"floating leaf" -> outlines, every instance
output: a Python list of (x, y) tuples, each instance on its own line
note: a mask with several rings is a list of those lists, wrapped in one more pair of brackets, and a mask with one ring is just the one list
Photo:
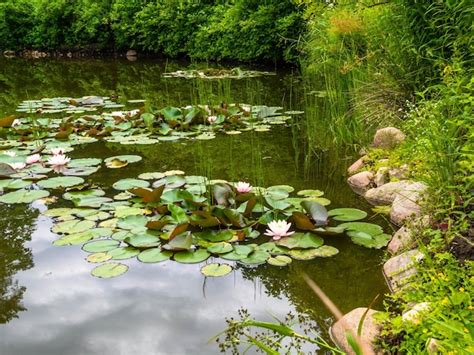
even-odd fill
[(309, 260), (313, 259), (317, 257), (328, 257), (336, 255), (339, 251), (335, 248), (331, 246), (322, 246), (315, 249), (295, 249), (290, 251), (289, 253), (292, 258), (298, 260)]
[(309, 213), (311, 217), (315, 222), (316, 226), (327, 225), (328, 213), (325, 207), (319, 203), (315, 201), (302, 201), (301, 204), (305, 211)]
[(119, 246), (120, 242), (115, 240), (107, 239), (105, 240), (92, 241), (83, 245), (82, 249), (87, 252), (93, 253), (100, 252), (107, 252), (111, 250), (115, 249)]
[(183, 251), (179, 252), (174, 255), (174, 260), (181, 263), (199, 263), (209, 258), (210, 254), (207, 250), (201, 249), (199, 249), (195, 251)]
[(160, 241), (159, 237), (149, 234), (143, 233), (145, 234), (133, 234), (129, 236), (124, 239), (124, 242), (134, 247), (139, 248), (146, 248), (155, 247), (159, 245), (160, 245)]
[(271, 256), (268, 252), (261, 250), (254, 250), (250, 255), (238, 261), (245, 264), (253, 265), (256, 265), (265, 263)]
[(324, 244), (324, 240), (320, 237), (310, 233), (296, 233), (288, 237), (285, 237), (275, 242), (278, 246), (282, 246), (291, 249), (301, 249), (318, 248)]
[(192, 235), (189, 233), (185, 233), (187, 234), (182, 234), (177, 236), (170, 241), (170, 242), (163, 246), (164, 249), (172, 251), (188, 250), (192, 248)]
[(317, 190), (308, 189), (306, 190), (302, 190), (297, 193), (297, 195), (301, 196), (310, 197), (320, 197), (324, 195), (324, 192)]
[(84, 183), (84, 179), (83, 179), (79, 177), (69, 176), (65, 176), (63, 177), (56, 177), (50, 178), (46, 180), (42, 180), (37, 183), (40, 187), (47, 188), (55, 189), (58, 188), (64, 188), (82, 184)]
[(86, 260), (91, 263), (101, 263), (109, 260), (113, 257), (106, 252), (100, 252), (98, 253), (94, 253), (87, 256)]
[(355, 221), (363, 219), (367, 216), (367, 213), (361, 210), (352, 208), (340, 208), (336, 209), (333, 209), (328, 212), (328, 216), (332, 216), (334, 220), (341, 221)]
[(161, 251), (160, 249), (156, 248), (152, 248), (143, 251), (137, 256), (138, 260), (144, 263), (156, 263), (165, 261), (170, 259), (170, 257), (174, 254), (170, 251)]
[(116, 182), (112, 185), (114, 189), (123, 191), (128, 190), (135, 188), (144, 188), (148, 187), (150, 183), (147, 181), (137, 179), (127, 178), (126, 179), (122, 179)]
[(116, 263), (110, 262), (102, 265), (98, 266), (92, 270), (91, 274), (96, 277), (101, 278), (111, 278), (119, 276), (123, 274), (128, 271), (128, 266), (120, 263)]
[(75, 191), (63, 193), (63, 198), (67, 200), (80, 199), (85, 197), (98, 196), (102, 196), (106, 194), (103, 190), (95, 189), (92, 190)]
[(219, 243), (215, 243), (207, 248), (208, 251), (215, 254), (222, 254), (231, 252), (233, 249), (232, 245), (230, 243), (222, 242), (217, 242)]
[(0, 202), (8, 204), (26, 203), (30, 203), (36, 200), (49, 196), (49, 192), (44, 190), (30, 190), (20, 189), (0, 196)]
[(72, 200), (75, 206), (78, 207), (83, 207), (98, 208), (109, 202), (110, 202), (114, 201), (112, 199), (107, 197), (93, 196), (84, 196), (86, 197), (73, 198)]
[(278, 255), (274, 257), (270, 257), (267, 261), (268, 264), (275, 266), (286, 266), (292, 262), (292, 260), (290, 257), (283, 255)]
[(140, 252), (140, 250), (136, 248), (132, 247), (121, 247), (119, 248), (113, 249), (107, 252), (114, 260), (123, 260), (132, 258), (137, 256)]
[(52, 229), (53, 233), (57, 233), (72, 234), (84, 232), (91, 229), (95, 226), (95, 221), (81, 220), (73, 219), (75, 220), (70, 220), (56, 224)]
[(204, 276), (209, 277), (220, 277), (228, 275), (232, 270), (231, 266), (227, 264), (212, 263), (206, 265), (201, 268), (201, 272)]

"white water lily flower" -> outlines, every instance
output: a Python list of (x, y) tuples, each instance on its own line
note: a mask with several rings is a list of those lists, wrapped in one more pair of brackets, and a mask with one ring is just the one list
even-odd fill
[(16, 152), (12, 151), (4, 151), (3, 154), (6, 155), (11, 156), (9, 157), (14, 157), (16, 156)]
[(11, 127), (15, 127), (21, 125), (21, 120), (17, 119), (13, 119), (15, 120), (13, 121)]
[(65, 151), (65, 149), (61, 147), (56, 147), (58, 148), (52, 148), (50, 149), (51, 153), (55, 156), (56, 155), (64, 155)]
[(40, 154), (35, 154), (28, 156), (26, 159), (26, 163), (29, 164), (33, 164), (40, 161), (41, 157)]
[(283, 220), (275, 220), (268, 223), (268, 228), (264, 234), (273, 237), (274, 240), (279, 240), (280, 238), (292, 235), (295, 232), (289, 232), (290, 226), (291, 228), (291, 223), (289, 223)]
[(252, 187), (249, 183), (240, 181), (236, 184), (236, 190), (240, 193), (246, 193), (251, 191)]
[(136, 109), (132, 110), (128, 112), (128, 116), (132, 117), (140, 113), (140, 110), (139, 109)]
[(217, 116), (209, 116), (207, 119), (210, 124), (214, 124), (216, 122), (217, 118)]
[(12, 169), (16, 170), (20, 170), (25, 168), (26, 166), (26, 164), (25, 163), (17, 162), (15, 163), (9, 163), (9, 165)]
[(59, 154), (57, 155), (52, 156), (54, 157), (49, 158), (47, 163), (50, 165), (55, 166), (62, 166), (67, 165), (70, 161), (71, 159), (65, 155), (63, 154)]

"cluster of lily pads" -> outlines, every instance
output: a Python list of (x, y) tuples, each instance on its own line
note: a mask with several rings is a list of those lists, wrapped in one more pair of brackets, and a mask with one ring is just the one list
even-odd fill
[(49, 209), (43, 214), (56, 219), (52, 231), (61, 236), (53, 243), (58, 246), (69, 245), (83, 245), (82, 249), (89, 253), (87, 260), (92, 263), (105, 263), (96, 267), (91, 273), (98, 277), (114, 277), (128, 271), (128, 266), (118, 261), (135, 257), (143, 263), (155, 263), (170, 260), (181, 263), (201, 263), (211, 257), (218, 258), (218, 262), (207, 264), (201, 269), (205, 276), (224, 276), (232, 270), (234, 266), (224, 262), (231, 261), (246, 265), (268, 264), (278, 266), (288, 265), (293, 260), (309, 260), (319, 257), (329, 257), (338, 253), (337, 249), (324, 243), (323, 237), (346, 233), (356, 244), (376, 248), (386, 245), (388, 238), (378, 225), (358, 221), (367, 217), (364, 211), (350, 208), (326, 209), (330, 201), (322, 197), (323, 193), (317, 190), (304, 190), (293, 194), (294, 190), (291, 186), (281, 185), (264, 188), (251, 186), (242, 182), (234, 183), (221, 180), (210, 180), (201, 176), (185, 176), (183, 171), (176, 171), (144, 173), (133, 179), (121, 179), (112, 185), (117, 194), (111, 195), (99, 187), (85, 189), (80, 181), (78, 187), (68, 186), (63, 198), (71, 202), (73, 206)]
[(236, 67), (231, 69), (223, 69), (211, 68), (196, 70), (179, 70), (174, 72), (170, 72), (162, 74), (163, 77), (168, 78), (185, 78), (189, 79), (193, 78), (210, 79), (222, 79), (226, 78), (233, 79), (239, 79), (246, 78), (263, 76), (268, 75), (275, 75), (274, 72), (261, 71), (249, 70), (244, 70), (240, 68)]
[[(281, 107), (253, 106), (242, 104), (225, 104), (213, 106), (199, 105), (180, 107), (169, 107), (158, 109), (153, 107), (108, 112), (106, 109), (121, 108), (125, 105), (115, 103), (104, 97), (91, 96), (77, 99), (69, 98), (57, 98), (23, 102), (18, 108), (17, 112), (34, 114), (31, 116), (18, 118), (14, 115), (0, 119), (0, 128), (7, 129), (3, 134), (11, 141), (50, 138), (75, 141), (82, 143), (94, 142), (100, 139), (109, 142), (124, 144), (153, 144), (162, 141), (173, 141), (183, 139), (209, 140), (216, 137), (216, 133), (221, 132), (231, 135), (252, 130), (258, 132), (269, 131), (272, 125), (285, 124), (294, 115), (304, 113), (299, 111), (280, 112)], [(145, 100), (129, 100), (128, 104), (143, 104)], [(60, 113), (70, 114), (65, 117), (56, 117)], [(49, 117), (42, 117), (47, 113)]]

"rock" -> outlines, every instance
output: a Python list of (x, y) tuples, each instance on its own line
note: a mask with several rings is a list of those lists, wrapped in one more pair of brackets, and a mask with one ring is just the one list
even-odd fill
[(414, 249), (403, 253), (397, 256), (393, 257), (386, 261), (383, 267), (383, 272), (386, 279), (388, 285), (392, 292), (395, 292), (406, 286), (410, 277), (416, 274), (416, 270), (415, 265), (425, 257), (418, 249)]
[(410, 248), (414, 243), (415, 239), (413, 235), (413, 231), (406, 227), (401, 227), (393, 236), (388, 245), (387, 250), (392, 254), (397, 254), (402, 251)]
[(374, 182), (377, 187), (379, 187), (387, 183), (389, 178), (388, 168), (386, 167), (380, 167), (374, 177)]
[(405, 220), (411, 217), (416, 217), (420, 216), (421, 212), (421, 208), (419, 204), (423, 193), (427, 187), (424, 183), (416, 182), (411, 185), (403, 191), (397, 193), (390, 212), (390, 218), (392, 222), (397, 225), (402, 225)]
[(374, 176), (373, 172), (368, 171), (364, 171), (356, 174), (348, 178), (348, 183), (352, 189), (352, 190), (358, 194), (362, 195), (371, 187)]
[[(341, 319), (334, 323), (330, 330), (330, 334), (336, 345), (348, 354), (356, 354), (348, 343), (346, 337), (346, 330), (352, 330), (353, 334), (357, 334), (359, 323), (363, 315), (368, 309), (363, 307), (357, 308), (346, 314)], [(361, 340), (372, 347), (371, 352), (364, 352), (364, 354), (375, 354), (375, 351), (373, 350), (372, 343), (379, 334), (380, 332), (380, 328), (376, 323), (373, 317), (373, 315), (378, 312), (370, 309), (367, 313), (362, 325), (361, 336), (360, 335)]]
[(403, 179), (407, 179), (409, 175), (408, 166), (405, 164), (404, 164), (398, 168), (393, 168), (389, 170), (389, 174), (390, 178)]
[(364, 196), (368, 201), (370, 203), (374, 205), (389, 205), (393, 203), (397, 195), (402, 192), (407, 190), (411, 191), (411, 188), (414, 183), (409, 181), (399, 181), (397, 182), (390, 182), (378, 187), (367, 190)]
[(397, 145), (402, 142), (405, 138), (405, 134), (400, 130), (394, 127), (388, 127), (377, 130), (374, 138), (373, 145), (376, 148), (389, 149), (393, 149)]
[(365, 160), (366, 156), (363, 156), (355, 162), (349, 167), (347, 171), (351, 175), (358, 171), (359, 170), (364, 167), (365, 163), (364, 162), (364, 158)]
[(413, 308), (406, 312), (402, 314), (402, 320), (406, 322), (410, 322), (414, 324), (420, 324), (423, 316), (423, 313), (430, 309), (430, 303), (428, 302), (423, 302), (415, 305)]
[(7, 58), (12, 58), (16, 56), (16, 53), (14, 51), (10, 50), (6, 50), (3, 52), (3, 56)]
[(430, 338), (429, 342), (428, 340), (427, 350), (428, 354), (436, 354), (440, 353), (439, 347), (438, 340), (434, 338)]
[(138, 51), (134, 50), (131, 49), (127, 51), (126, 54), (127, 57), (135, 57), (137, 56), (137, 52)]

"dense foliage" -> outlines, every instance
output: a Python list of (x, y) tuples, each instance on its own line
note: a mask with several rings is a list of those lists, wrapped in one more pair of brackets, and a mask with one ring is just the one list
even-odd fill
[(99, 1), (87, 0), (70, 1), (66, 0), (39, 0), (29, 1), (5, 0), (0, 3), (0, 49), (7, 50), (37, 49), (44, 50), (69, 49), (125, 50), (132, 48), (174, 57), (186, 55), (198, 59), (228, 59), (246, 61), (257, 60), (295, 60), (295, 45), (304, 27), (300, 8), (290, 0), (281, 1), (275, 0), (258, 1), (254, 0), (223, 1), (159, 0), (103, 0)]

